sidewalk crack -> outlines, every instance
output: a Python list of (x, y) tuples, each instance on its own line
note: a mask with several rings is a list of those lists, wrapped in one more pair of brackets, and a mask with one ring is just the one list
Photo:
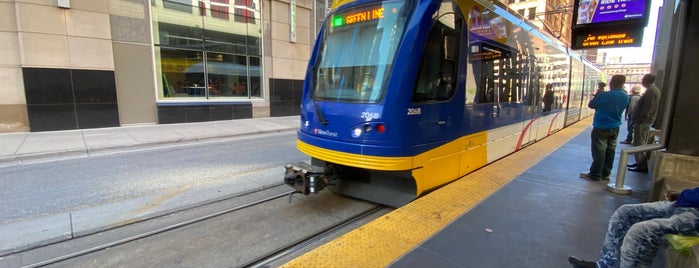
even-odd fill
[(73, 225), (73, 217), (72, 212), (69, 212), (70, 229), (71, 239), (74, 239), (75, 237)]
[(25, 135), (22, 141), (15, 151), (14, 154), (15, 155), (17, 155), (28, 138), (31, 133), (27, 133), (27, 135)]
[(87, 157), (91, 156), (88, 144), (86, 140), (84, 130), (82, 130), (80, 131), (84, 146), (86, 154), (89, 156)]

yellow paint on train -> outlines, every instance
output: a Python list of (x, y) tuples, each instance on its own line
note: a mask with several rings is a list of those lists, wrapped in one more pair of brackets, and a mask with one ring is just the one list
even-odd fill
[(297, 141), (297, 146), (300, 151), (315, 158), (333, 163), (372, 170), (389, 171), (401, 171), (412, 170), (412, 175), (417, 184), (416, 196), (454, 180), (470, 172), (487, 164), (487, 132), (482, 132), (465, 136), (413, 157), (387, 157), (371, 156), (340, 152), (314, 146), (301, 141)]
[(400, 171), (412, 169), (412, 157), (385, 157), (361, 155), (336, 151), (314, 146), (299, 140), (297, 140), (297, 147), (301, 152), (318, 159), (342, 165), (374, 170), (391, 171)]
[(431, 150), (414, 157), (414, 167), (412, 174), (416, 182), (417, 188), (417, 195), (450, 182), (470, 172), (487, 164), (487, 131), (465, 136)]
[(349, 3), (354, 1), (356, 0), (333, 0), (332, 3), (331, 8), (334, 9), (338, 7), (347, 3)]

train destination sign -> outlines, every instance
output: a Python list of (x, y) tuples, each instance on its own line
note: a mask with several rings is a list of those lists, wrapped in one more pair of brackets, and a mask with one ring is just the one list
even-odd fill
[(332, 22), (332, 26), (336, 27), (344, 25), (348, 25), (363, 22), (381, 19), (384, 18), (384, 7), (378, 7), (368, 10), (363, 10), (339, 15), (334, 17)]
[(635, 20), (644, 20), (647, 15), (647, 7), (649, 0), (577, 0), (577, 6), (574, 7), (576, 11), (574, 14), (576, 18), (575, 23), (576, 26), (591, 24), (613, 22), (617, 22)]
[(635, 39), (624, 33), (619, 33), (617, 34), (610, 34), (594, 35), (590, 34), (582, 43), (582, 47), (593, 47), (606, 46), (620, 44), (633, 44)]
[(575, 49), (608, 48), (642, 46), (643, 29), (647, 25), (651, 0), (574, 0), (574, 8), (571, 47)]
[(638, 29), (632, 29), (616, 32), (604, 32), (606, 33), (591, 32), (584, 34), (573, 35), (572, 49), (608, 48), (617, 47), (627, 47), (640, 46), (642, 42), (642, 28)]

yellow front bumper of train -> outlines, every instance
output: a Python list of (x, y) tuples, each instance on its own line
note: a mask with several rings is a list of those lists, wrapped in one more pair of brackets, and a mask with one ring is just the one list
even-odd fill
[(487, 164), (487, 132), (481, 132), (460, 138), (415, 156), (401, 157), (387, 157), (371, 156), (341, 152), (326, 149), (314, 146), (298, 140), (296, 145), (300, 151), (312, 157), (328, 162), (375, 171), (410, 171), (417, 187), (415, 195), (418, 196), (424, 192), (452, 181), (470, 172)]

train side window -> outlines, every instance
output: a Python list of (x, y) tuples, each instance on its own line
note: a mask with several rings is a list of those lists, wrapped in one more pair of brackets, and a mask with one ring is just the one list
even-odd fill
[(430, 33), (423, 53), (423, 57), (421, 62), (416, 85), (413, 94), (413, 102), (420, 102), (443, 101), (450, 99), (454, 94), (456, 87), (456, 73), (458, 65), (459, 45), (459, 35), (461, 31), (461, 19), (458, 19), (453, 9), (453, 4), (449, 1), (445, 1), (433, 17), (436, 19)]

